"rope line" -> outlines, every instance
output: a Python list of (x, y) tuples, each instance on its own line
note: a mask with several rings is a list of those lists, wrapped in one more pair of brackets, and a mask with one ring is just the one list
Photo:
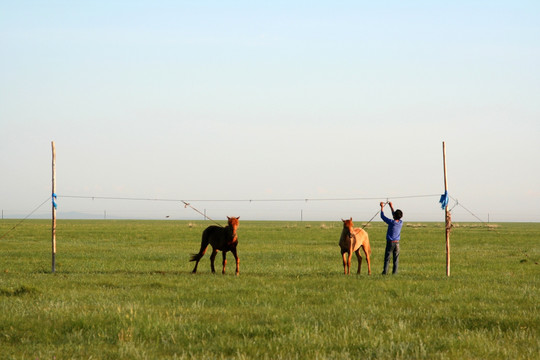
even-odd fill
[(305, 201), (303, 202), (314, 201), (360, 201), (369, 200), (392, 199), (420, 198), (425, 197), (439, 197), (441, 194), (429, 194), (427, 195), (418, 195), (398, 196), (390, 197), (386, 196), (378, 197), (365, 197), (343, 198), (292, 198), (270, 199), (177, 199), (155, 198), (122, 197), (96, 196), (61, 195), (56, 195), (59, 197), (68, 198), (100, 200), (116, 200), (139, 201), (179, 202), (185, 203), (186, 202), (298, 202)]
[(208, 216), (197, 209), (190, 204), (184, 201), (182, 201), (184, 204), (184, 208), (190, 207), (192, 209), (198, 213), (202, 215), (207, 219), (213, 222), (218, 225), (218, 226), (223, 227), (223, 226), (214, 220), (209, 217)]
[[(377, 216), (380, 212), (380, 210), (378, 210), (372, 218), (366, 223), (362, 226), (362, 230), (363, 229)], [(386, 205), (390, 202), (387, 200), (385, 204)]]
[(466, 210), (467, 212), (477, 219), (483, 224), (486, 224), (486, 222), (484, 221), (479, 217), (467, 208), (460, 203), (459, 202), (458, 200), (450, 196), (456, 203), (452, 209), (456, 207), (457, 206), (459, 206)]
[(46, 200), (38, 206), (30, 213), (23, 219), (21, 220), (17, 223), (10, 229), (0, 236), (0, 241), (16, 228), (20, 225), (38, 210), (46, 203), (50, 201), (52, 197), (48, 196)]
[[(462, 207), (465, 210), (479, 221), (485, 226), (489, 226), (487, 222), (484, 221), (479, 217), (467, 208), (460, 203), (459, 202), (458, 200), (450, 196), (456, 203), (452, 209), (458, 206)], [(498, 238), (506, 241), (510, 241), (509, 240), (506, 236), (501, 235), (501, 234), (498, 230), (494, 229), (491, 230), (495, 232), (495, 233)]]
[[(127, 197), (97, 196), (67, 195), (57, 195), (57, 197), (79, 199), (106, 200), (139, 201), (173, 202), (179, 202), (184, 204), (184, 208), (188, 206), (198, 213), (210, 220), (219, 225), (216, 221), (210, 218), (203, 213), (192, 206), (189, 202), (276, 202), (307, 202), (311, 201), (315, 202), (334, 201), (371, 201), (383, 199), (387, 199), (386, 204), (391, 199), (427, 198), (428, 197), (440, 197), (440, 194), (424, 194), (420, 195), (395, 196), (391, 197), (386, 196), (376, 197), (362, 197), (340, 198), (291, 198), (269, 199), (181, 199), (159, 198)], [(449, 196), (455, 203), (451, 210), (458, 206), (461, 207), (483, 224), (487, 223), (458, 201), (455, 197)], [(379, 212), (377, 212), (368, 223), (372, 221), (377, 216)], [(31, 213), (37, 211), (37, 209)]]

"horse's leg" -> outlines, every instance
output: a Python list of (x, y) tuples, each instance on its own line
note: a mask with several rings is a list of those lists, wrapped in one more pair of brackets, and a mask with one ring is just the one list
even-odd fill
[(198, 265), (200, 260), (200, 259), (201, 258), (197, 259), (193, 270), (192, 273), (195, 274), (197, 270)]
[(342, 252), (342, 257), (344, 272), (345, 276), (347, 273), (347, 253), (343, 251)]
[(236, 263), (236, 276), (240, 275), (239, 274), (239, 263), (240, 261), (238, 256), (236, 247), (231, 250), (231, 251), (234, 257), (235, 257)]
[(366, 250), (366, 246), (362, 246), (366, 257), (368, 268), (368, 275), (371, 275), (371, 268), (370, 257), (369, 253), (371, 252), (370, 246), (368, 245)]
[(360, 253), (360, 249), (359, 249), (355, 252), (358, 262), (358, 267), (357, 274), (360, 274), (361, 270), (361, 268), (362, 258)]
[(347, 264), (347, 274), (350, 274), (351, 263), (352, 261), (353, 251), (352, 247), (351, 247), (348, 253)]
[(194, 268), (192, 272), (194, 275), (197, 271), (197, 269), (199, 262), (206, 251), (206, 249), (203, 250), (197, 254), (192, 255), (192, 261), (196, 261), (195, 264)]
[(217, 255), (218, 251), (217, 249), (213, 249), (212, 253), (210, 257), (211, 263), (211, 269), (212, 273), (215, 273), (215, 269), (214, 262)]
[(191, 257), (190, 261), (194, 261), (196, 262), (193, 270), (192, 273), (196, 273), (199, 262), (201, 259), (205, 254), (210, 241), (208, 233), (208, 229), (207, 229), (203, 232), (202, 236), (201, 245), (199, 252), (199, 253), (191, 255)]
[(227, 261), (226, 258), (226, 251), (223, 251), (222, 256), (223, 260), (222, 265), (222, 274), (225, 274), (225, 269)]

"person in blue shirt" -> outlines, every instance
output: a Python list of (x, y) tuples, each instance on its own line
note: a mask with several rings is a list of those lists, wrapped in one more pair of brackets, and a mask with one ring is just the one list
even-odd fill
[(392, 202), (388, 202), (391, 210), (393, 219), (390, 219), (384, 215), (384, 207), (385, 203), (381, 202), (380, 204), (381, 208), (380, 214), (382, 219), (388, 226), (386, 237), (387, 242), (386, 245), (384, 260), (383, 275), (387, 275), (390, 256), (393, 255), (393, 269), (392, 273), (395, 274), (398, 272), (399, 257), (400, 249), (399, 244), (403, 222), (401, 219), (403, 215), (401, 210), (394, 210)]

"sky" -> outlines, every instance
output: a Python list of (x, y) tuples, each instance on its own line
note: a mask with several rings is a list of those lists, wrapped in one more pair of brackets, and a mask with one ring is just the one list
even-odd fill
[[(438, 199), (444, 191), (442, 143), (446, 144), (447, 177), (453, 221), (540, 221), (540, 4), (536, 1), (208, 1), (0, 1), (0, 207), (5, 218), (51, 216), (51, 142), (55, 141), (58, 217), (201, 219), (200, 215), (177, 200), (184, 200), (217, 221), (234, 215), (246, 220), (289, 220), (340, 221), (341, 217), (367, 221), (378, 212), (379, 202), (389, 200), (404, 212), (404, 221), (445, 221)], [(159, 199), (164, 201), (106, 199), (100, 198)]]

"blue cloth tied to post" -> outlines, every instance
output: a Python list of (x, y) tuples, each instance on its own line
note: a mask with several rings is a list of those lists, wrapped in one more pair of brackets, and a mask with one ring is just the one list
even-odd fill
[(449, 196), (447, 191), (445, 191), (445, 193), (441, 195), (439, 202), (440, 203), (443, 210), (447, 207), (449, 200)]
[(52, 195), (52, 202), (54, 209), (57, 209), (57, 202), (56, 204), (57, 195), (58, 194), (54, 193)]

